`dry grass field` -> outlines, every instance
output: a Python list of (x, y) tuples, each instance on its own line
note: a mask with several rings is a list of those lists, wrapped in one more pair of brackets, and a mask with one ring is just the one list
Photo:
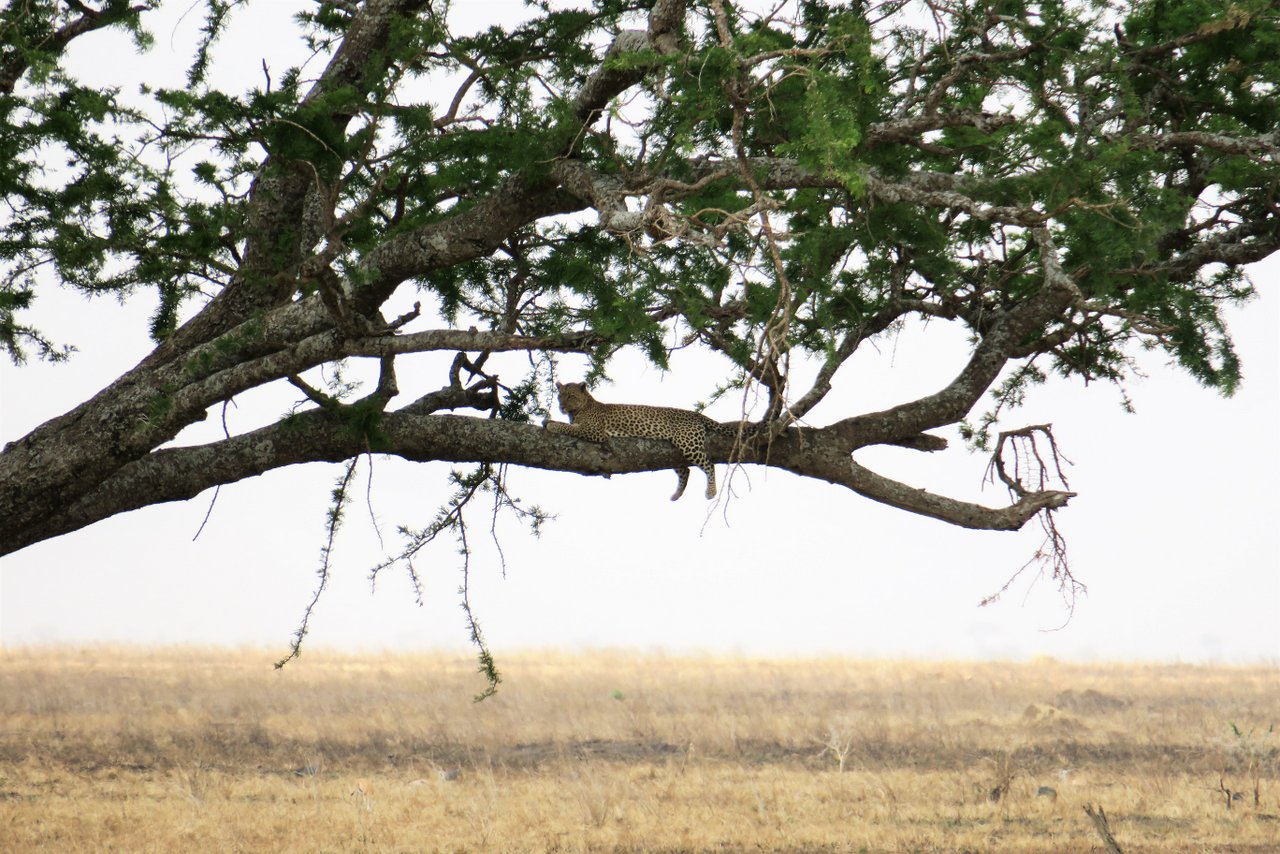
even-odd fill
[(1280, 852), (1280, 749), (1280, 672), (1275, 668), (1109, 665), (754, 660), (559, 653), (502, 656), (505, 683), (497, 696), (477, 705), (470, 698), (483, 686), (470, 659), (423, 655), (351, 657), (312, 652), (277, 674), (266, 651), (81, 649), (0, 652), (0, 852), (571, 851), (1063, 852), (1105, 850), (1083, 806), (1102, 805), (1121, 851), (1130, 852)]

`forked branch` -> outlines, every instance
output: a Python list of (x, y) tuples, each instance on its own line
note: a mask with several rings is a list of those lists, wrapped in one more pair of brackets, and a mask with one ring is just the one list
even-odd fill
[[(1063, 470), (1063, 463), (1070, 465), (1071, 461), (1061, 454), (1050, 424), (1039, 424), (1000, 433), (984, 479), (985, 483), (994, 483), (997, 479), (1008, 487), (1013, 497), (1022, 498), (1034, 492), (1043, 492), (1054, 479), (1069, 490), (1069, 484)], [(1048, 445), (1048, 464), (1036, 436), (1041, 436)], [(1006, 444), (1011, 450), (1012, 473), (1010, 473), (1005, 456)]]

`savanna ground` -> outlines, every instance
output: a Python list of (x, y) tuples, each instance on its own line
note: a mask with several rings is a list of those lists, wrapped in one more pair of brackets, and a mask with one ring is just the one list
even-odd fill
[[(532, 654), (503, 656), (504, 683), (498, 695), (476, 705), (471, 696), (484, 685), (469, 658), (426, 655), (342, 656), (314, 651), (277, 673), (267, 652), (101, 649), (0, 652), (0, 851), (821, 851), (1102, 851), (1084, 805), (1102, 805), (1123, 852), (1280, 851), (1280, 733), (1267, 730), (1280, 714), (1280, 671), (1273, 667), (878, 662)], [(361, 777), (372, 783), (368, 797), (351, 793)]]

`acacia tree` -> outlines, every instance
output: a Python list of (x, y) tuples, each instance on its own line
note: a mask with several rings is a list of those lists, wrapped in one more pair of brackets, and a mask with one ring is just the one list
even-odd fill
[[(124, 295), (156, 290), (152, 353), (90, 399), (7, 446), (0, 458), (0, 551), (9, 552), (142, 506), (190, 498), (207, 489), (301, 461), (352, 461), (365, 453), (476, 464), (439, 518), (412, 537), (405, 555), (457, 521), (468, 497), (483, 487), (502, 491), (501, 464), (592, 474), (668, 469), (681, 461), (674, 447), (637, 438), (599, 446), (545, 431), (556, 353), (587, 353), (597, 380), (623, 348), (639, 348), (661, 367), (674, 347), (700, 347), (722, 361), (723, 384), (707, 393), (755, 389), (746, 429), (709, 445), (713, 460), (766, 465), (830, 482), (867, 498), (969, 528), (1011, 530), (1050, 515), (1073, 495), (1056, 480), (1048, 429), (994, 435), (997, 417), (1049, 374), (1122, 382), (1134, 347), (1160, 347), (1208, 387), (1231, 393), (1241, 374), (1220, 310), (1252, 294), (1240, 269), (1280, 247), (1280, 13), (1272, 0), (1142, 0), (1132, 3), (1001, 0), (733, 3), (722, 0), (598, 0), (582, 11), (536, 2), (530, 20), (467, 34), (451, 32), (445, 3), (420, 0), (317, 2), (299, 17), (313, 62), (273, 74), (249, 91), (220, 91), (208, 73), (217, 38), (241, 2), (206, 0), (204, 34), (183, 86), (123, 94), (71, 77), (61, 62), (78, 37), (100, 27), (126, 28), (145, 50), (147, 15), (159, 0), (19, 0), (0, 12), (0, 265), (0, 342), (12, 360), (68, 354), (23, 316), (45, 287)], [(879, 412), (848, 412), (822, 426), (806, 419), (852, 356), (904, 322), (963, 326), (973, 345), (938, 391)], [(876, 443), (939, 452), (947, 440), (928, 431), (958, 425), (966, 439), (993, 452), (992, 473), (1011, 488), (1007, 506), (986, 507), (906, 486), (859, 465), (853, 454)], [(250, 389), (289, 382), (302, 404), (273, 424), (193, 445), (178, 435)], [(397, 356), (440, 349), (458, 354), (434, 391), (406, 401), (396, 385)], [(303, 373), (357, 359), (377, 360), (371, 389), (304, 379)], [(520, 376), (496, 376), (488, 356), (513, 350), (530, 354)], [(409, 290), (418, 296), (413, 310), (391, 317), (384, 306)]]

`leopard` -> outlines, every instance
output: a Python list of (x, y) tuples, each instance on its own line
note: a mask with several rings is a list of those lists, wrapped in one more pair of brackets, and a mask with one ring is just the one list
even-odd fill
[(611, 437), (631, 437), (657, 439), (672, 442), (688, 463), (677, 468), (678, 486), (670, 501), (677, 501), (683, 494), (688, 484), (691, 465), (700, 468), (707, 476), (706, 499), (713, 499), (717, 493), (716, 474), (707, 452), (706, 441), (710, 435), (739, 435), (740, 423), (720, 423), (698, 412), (676, 408), (635, 404), (615, 404), (598, 401), (588, 391), (585, 383), (557, 383), (556, 387), (561, 411), (569, 418), (571, 423), (548, 421), (544, 426), (549, 431), (606, 444)]

